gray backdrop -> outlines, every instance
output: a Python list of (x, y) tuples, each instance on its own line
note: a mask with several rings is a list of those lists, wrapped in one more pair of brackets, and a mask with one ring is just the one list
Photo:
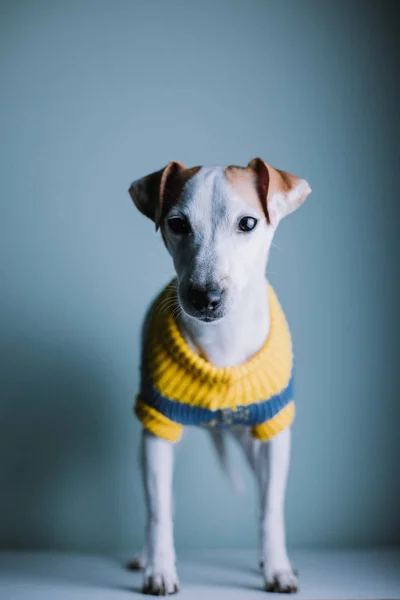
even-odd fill
[[(398, 15), (390, 2), (204, 0), (200, 1), (1, 1), (0, 26), (1, 130), (1, 354), (2, 388), (0, 404), (0, 546), (5, 547), (51, 547), (107, 552), (131, 552), (141, 544), (145, 511), (136, 458), (140, 429), (131, 412), (138, 381), (139, 327), (148, 302), (172, 275), (172, 265), (151, 223), (135, 211), (127, 192), (131, 181), (175, 159), (188, 164), (245, 164), (255, 156), (308, 179), (314, 191), (302, 208), (279, 226), (268, 272), (291, 323), (297, 359), (297, 416), (287, 507), (289, 545), (338, 547), (399, 542), (399, 402), (396, 382), (399, 284), (398, 255), (399, 197), (397, 50)], [(233, 495), (215, 462), (206, 434), (192, 430), (178, 452), (176, 479), (176, 534), (178, 547), (253, 546), (256, 542), (256, 504), (254, 486), (236, 447), (231, 452), (249, 487), (245, 497)]]

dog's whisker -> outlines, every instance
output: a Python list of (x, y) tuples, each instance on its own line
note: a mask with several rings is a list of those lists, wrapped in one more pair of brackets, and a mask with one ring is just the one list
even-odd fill
[(175, 319), (183, 313), (181, 306), (179, 302), (177, 302), (174, 309), (173, 308), (172, 315)]
[(168, 305), (172, 303), (175, 303), (176, 299), (172, 297), (169, 297), (162, 300), (159, 305), (160, 306)]
[(177, 302), (177, 298), (173, 297), (171, 298), (167, 298), (163, 300), (160, 304), (160, 306), (167, 306), (175, 304)]
[(177, 297), (176, 296), (172, 296), (163, 299), (156, 308), (155, 313), (156, 314), (158, 314), (163, 311), (169, 311), (173, 314), (175, 309), (178, 304), (179, 307), (179, 302)]
[(161, 300), (160, 304), (171, 301), (175, 301), (177, 297), (176, 294), (168, 294), (166, 297)]
[(164, 311), (166, 311), (168, 312), (175, 307), (175, 303), (170, 304), (161, 306), (158, 306), (155, 311), (155, 314), (158, 314)]

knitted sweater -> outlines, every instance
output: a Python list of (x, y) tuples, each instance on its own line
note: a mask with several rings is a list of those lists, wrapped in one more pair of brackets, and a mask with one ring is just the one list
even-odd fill
[(251, 426), (253, 437), (263, 440), (268, 440), (290, 425), (294, 418), (293, 385), (292, 368), (293, 358), (290, 332), (282, 309), (271, 285), (267, 283), (270, 313), (270, 331), (264, 346), (243, 365), (225, 368), (216, 367), (195, 353), (189, 346), (181, 334), (173, 315), (176, 286), (170, 283), (158, 297), (150, 310), (143, 338), (141, 380), (140, 391), (136, 399), (135, 412), (144, 427), (154, 434), (170, 441), (178, 441), (185, 425), (193, 425), (205, 427), (231, 427), (237, 425)]

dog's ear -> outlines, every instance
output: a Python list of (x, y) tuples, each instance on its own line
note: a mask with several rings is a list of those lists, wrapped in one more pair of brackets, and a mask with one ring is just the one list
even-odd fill
[(162, 215), (165, 214), (166, 209), (176, 200), (182, 188), (176, 185), (178, 181), (183, 179), (181, 176), (186, 167), (182, 163), (173, 161), (162, 169), (133, 182), (129, 189), (130, 196), (138, 209), (146, 216), (154, 221), (157, 230), (159, 227)]
[(276, 228), (281, 219), (295, 210), (303, 203), (311, 191), (309, 184), (304, 180), (288, 173), (274, 168), (259, 158), (255, 158), (248, 163), (248, 168), (252, 170), (256, 176), (256, 180), (257, 191), (268, 223), (270, 223)]

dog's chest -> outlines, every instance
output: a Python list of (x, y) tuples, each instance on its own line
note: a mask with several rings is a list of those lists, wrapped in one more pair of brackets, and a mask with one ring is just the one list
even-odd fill
[(231, 322), (222, 323), (218, 326), (211, 326), (194, 331), (183, 327), (182, 332), (186, 342), (194, 352), (215, 366), (222, 368), (238, 366), (247, 362), (251, 357), (257, 353), (264, 344), (269, 332), (269, 319), (267, 313), (262, 319), (246, 321), (245, 323)]

